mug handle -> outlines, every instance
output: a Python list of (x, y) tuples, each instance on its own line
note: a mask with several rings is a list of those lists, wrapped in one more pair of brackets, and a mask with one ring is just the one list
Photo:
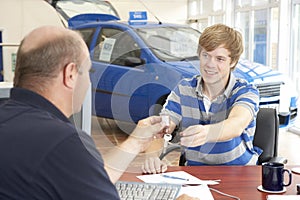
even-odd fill
[(286, 172), (289, 174), (289, 180), (288, 184), (283, 183), (283, 186), (289, 186), (291, 184), (292, 180), (292, 174), (290, 170), (288, 169), (283, 169), (282, 174), (283, 172), (283, 176), (285, 171)]

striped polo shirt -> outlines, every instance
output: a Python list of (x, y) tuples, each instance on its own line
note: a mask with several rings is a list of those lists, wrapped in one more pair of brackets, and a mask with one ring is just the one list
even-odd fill
[(258, 111), (259, 101), (259, 93), (255, 86), (242, 79), (236, 78), (231, 72), (229, 82), (223, 94), (222, 94), (210, 102), (203, 94), (201, 76), (195, 76), (191, 78), (183, 79), (169, 95), (161, 113), (170, 115), (171, 120), (178, 126), (178, 133), (191, 125), (202, 124), (200, 125), (213, 124), (225, 120), (228, 116), (231, 109), (236, 105), (241, 105), (247, 108), (251, 111), (253, 118), (248, 126), (239, 137), (234, 138), (227, 141), (206, 143), (200, 146), (183, 148), (187, 161), (186, 165), (255, 165), (261, 152), (259, 148), (253, 146), (253, 140), (256, 122), (256, 115)]

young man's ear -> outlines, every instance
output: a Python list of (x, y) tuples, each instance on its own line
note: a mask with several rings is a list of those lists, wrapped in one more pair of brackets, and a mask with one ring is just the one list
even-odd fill
[(237, 64), (237, 62), (234, 62), (230, 64), (230, 70), (232, 71), (234, 69)]
[(75, 63), (71, 62), (72, 63), (68, 63), (64, 68), (63, 73), (63, 83), (66, 87), (70, 88), (74, 88), (78, 74), (78, 72), (77, 67)]

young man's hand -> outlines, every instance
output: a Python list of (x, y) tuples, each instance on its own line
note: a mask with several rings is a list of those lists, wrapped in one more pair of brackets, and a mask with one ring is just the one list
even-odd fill
[(190, 126), (184, 130), (180, 133), (181, 138), (180, 139), (180, 143), (182, 146), (191, 147), (199, 146), (205, 143), (206, 144), (208, 131), (206, 126), (200, 125), (192, 125), (194, 126)]

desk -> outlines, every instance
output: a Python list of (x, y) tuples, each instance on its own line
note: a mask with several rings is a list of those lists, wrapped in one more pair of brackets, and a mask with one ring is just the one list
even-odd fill
[[(175, 171), (185, 171), (201, 179), (206, 180), (221, 179), (220, 185), (214, 185), (210, 187), (218, 190), (225, 193), (239, 197), (242, 200), (266, 200), (268, 193), (261, 192), (256, 189), (261, 183), (261, 166), (183, 166), (172, 166), (168, 168), (168, 172)], [(300, 175), (293, 173), (292, 176), (292, 184), (287, 187), (287, 191), (282, 194), (290, 194), (297, 195), (296, 187), (296, 183), (300, 183)], [(141, 174), (131, 173), (124, 173), (120, 180), (127, 181), (140, 181), (136, 176)], [(231, 199), (212, 191), (215, 200), (222, 199)], [(286, 168), (291, 169), (296, 166), (288, 166), (287, 164)]]

